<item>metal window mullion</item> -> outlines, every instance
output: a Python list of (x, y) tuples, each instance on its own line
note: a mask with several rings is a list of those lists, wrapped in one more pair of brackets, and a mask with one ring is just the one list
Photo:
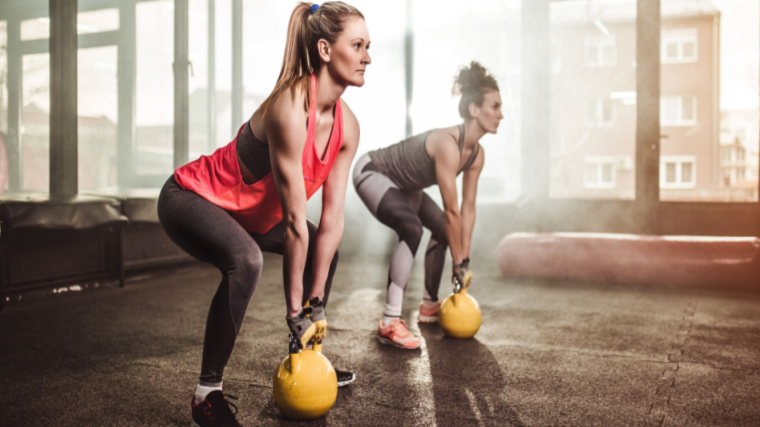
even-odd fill
[(51, 26), (50, 31), (50, 196), (72, 196), (78, 193), (77, 100), (77, 0), (50, 0), (49, 5)]
[(189, 9), (188, 0), (175, 0), (174, 11), (174, 136), (174, 169), (188, 162), (189, 155), (189, 54)]
[(232, 104), (231, 113), (231, 129), (232, 135), (235, 135), (243, 120), (243, 95), (244, 91), (243, 84), (243, 32), (242, 15), (243, 13), (242, 0), (232, 0), (232, 80), (232, 93), (231, 100)]
[(8, 133), (6, 141), (6, 146), (8, 161), (8, 189), (12, 192), (21, 192), (23, 187), (22, 177), (23, 168), (22, 163), (21, 140), (22, 113), (23, 99), (22, 93), (23, 57), (21, 50), (20, 25), (20, 19), (9, 19), (7, 26), (7, 54), (8, 68), (7, 79), (8, 101)]
[(413, 99), (414, 54), (413, 12), (413, 0), (406, 0), (406, 18), (405, 25), (404, 48), (405, 80), (406, 116), (405, 133), (406, 137), (412, 136), (413, 130), (413, 119), (412, 115)]
[(124, 1), (119, 8), (119, 38), (117, 56), (117, 84), (118, 98), (117, 141), (117, 183), (120, 188), (128, 188), (132, 186), (135, 173), (134, 166), (136, 95), (136, 71), (137, 53), (136, 44), (137, 40), (136, 33), (136, 1)]
[(635, 185), (636, 203), (642, 210), (643, 214), (649, 216), (649, 220), (644, 218), (645, 227), (649, 227), (654, 219), (659, 202), (660, 118), (660, 49), (661, 28), (660, 0), (637, 0), (636, 42), (636, 85), (637, 95), (636, 156)]
[[(550, 81), (549, 0), (522, 0), (522, 91), (521, 96), (522, 110), (521, 152), (522, 156), (521, 175), (523, 192), (530, 198), (544, 200), (549, 198), (549, 170), (550, 160), (549, 151), (550, 131), (547, 125), (550, 121)], [(596, 108), (598, 113), (598, 99)]]
[(216, 98), (216, 48), (215, 50), (216, 36), (215, 15), (216, 7), (215, 0), (208, 0), (208, 29), (207, 27), (208, 35), (207, 60), (208, 65), (207, 86), (207, 148), (210, 153), (216, 146), (217, 123)]

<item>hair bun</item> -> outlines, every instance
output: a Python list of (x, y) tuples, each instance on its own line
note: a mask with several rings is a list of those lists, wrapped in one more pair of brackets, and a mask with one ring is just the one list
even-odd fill
[(485, 68), (481, 64), (476, 61), (472, 61), (469, 67), (465, 66), (461, 67), (458, 74), (455, 79), (453, 90), (452, 90), (455, 95), (459, 95), (486, 87), (492, 87), (494, 81), (493, 77), (489, 75)]
[(482, 101), (483, 95), (486, 91), (493, 90), (499, 91), (498, 84), (495, 79), (481, 64), (476, 61), (472, 61), (468, 67), (466, 66), (461, 67), (455, 79), (452, 91), (453, 95), (462, 95), (459, 108), (461, 117), (467, 118), (469, 114), (466, 109), (470, 102), (474, 102), (479, 105)]

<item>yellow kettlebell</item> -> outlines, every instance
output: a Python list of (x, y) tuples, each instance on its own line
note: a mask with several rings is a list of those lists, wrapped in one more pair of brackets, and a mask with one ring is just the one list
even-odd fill
[(481, 312), (480, 307), (476, 299), (467, 294), (467, 288), (462, 288), (445, 298), (441, 305), (439, 315), (439, 324), (444, 333), (450, 337), (464, 339), (473, 337), (479, 329), (481, 324)]
[(295, 420), (311, 420), (324, 416), (331, 408), (337, 399), (337, 378), (336, 373), (331, 363), (322, 353), (322, 343), (312, 343), (312, 349), (299, 350), (297, 339), (291, 334), (289, 346), (289, 354), (279, 365), (274, 375), (273, 382), (273, 390), (275, 402), (285, 416)]

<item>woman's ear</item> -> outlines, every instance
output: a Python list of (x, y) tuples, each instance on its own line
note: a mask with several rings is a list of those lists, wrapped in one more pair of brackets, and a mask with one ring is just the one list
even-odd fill
[(320, 57), (323, 63), (327, 63), (330, 62), (330, 57), (331, 53), (330, 44), (324, 39), (320, 39), (317, 43), (317, 49)]
[(468, 109), (470, 117), (474, 118), (478, 116), (480, 111), (480, 108), (476, 103), (472, 102), (468, 105)]

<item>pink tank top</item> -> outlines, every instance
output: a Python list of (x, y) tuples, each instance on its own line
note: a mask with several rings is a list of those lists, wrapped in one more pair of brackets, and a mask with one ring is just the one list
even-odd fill
[[(175, 180), (184, 189), (193, 191), (213, 203), (228, 211), (235, 220), (248, 231), (263, 234), (270, 230), (282, 220), (281, 205), (272, 172), (249, 186), (243, 182), (237, 156), (237, 136), (229, 144), (216, 150), (211, 156), (204, 156), (177, 169), (174, 174)], [(308, 118), (307, 135), (302, 157), (302, 166), (307, 200), (311, 197), (324, 183), (343, 143), (343, 130), (341, 102), (338, 100), (335, 107), (333, 128), (323, 158), (320, 158), (315, 146), (316, 104), (316, 77), (312, 74), (310, 78), (313, 97), (308, 109)]]

